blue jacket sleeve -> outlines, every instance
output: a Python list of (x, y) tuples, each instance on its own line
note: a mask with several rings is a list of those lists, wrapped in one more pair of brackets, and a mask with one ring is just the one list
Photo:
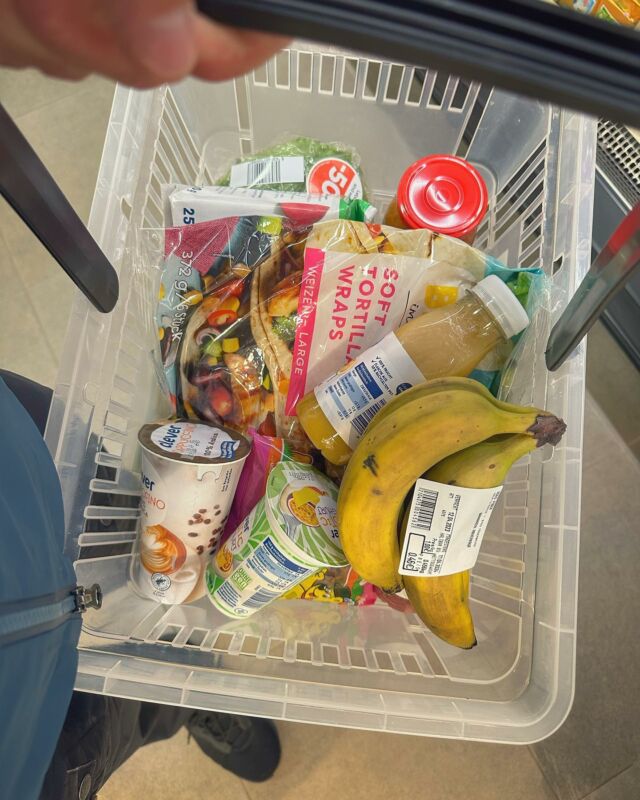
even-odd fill
[(76, 584), (72, 563), (63, 555), (64, 521), (62, 497), (54, 464), (37, 429), (19, 402), (0, 378), (0, 709), (5, 733), (0, 751), (0, 773), (3, 785), (2, 796), (24, 800), (36, 800), (57, 741), (71, 697), (77, 666), (77, 643), (81, 622), (71, 594)]

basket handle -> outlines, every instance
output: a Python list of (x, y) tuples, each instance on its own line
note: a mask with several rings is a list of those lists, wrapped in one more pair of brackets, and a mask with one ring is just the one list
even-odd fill
[(558, 369), (591, 328), (611, 300), (628, 282), (636, 270), (640, 268), (640, 202), (625, 217), (613, 233), (594, 261), (552, 330), (547, 344), (546, 361), (548, 369), (552, 371)]
[(49, 172), (0, 103), (0, 193), (14, 209), (94, 306), (104, 313), (111, 311), (117, 302), (119, 288), (117, 274), (84, 225)]
[(538, 0), (511, 0), (497, 5), (493, 0), (277, 0), (197, 0), (201, 12), (223, 23), (294, 36), (373, 54), (401, 62), (434, 67), (464, 77), (635, 126), (640, 126), (640, 33)]

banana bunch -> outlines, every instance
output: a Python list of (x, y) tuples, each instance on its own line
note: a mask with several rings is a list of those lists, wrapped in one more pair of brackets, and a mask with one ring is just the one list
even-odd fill
[[(379, 412), (351, 457), (341, 485), (338, 501), (338, 520), (343, 550), (354, 569), (365, 579), (387, 592), (398, 592), (404, 584), (398, 570), (400, 558), (398, 531), (403, 505), (416, 480), (426, 472), (431, 479), (446, 482), (479, 481), (481, 472), (485, 481), (496, 480), (495, 486), (501, 483), (513, 461), (529, 449), (549, 443), (557, 444), (566, 429), (564, 422), (548, 412), (533, 408), (515, 406), (497, 400), (480, 384), (467, 378), (443, 378), (422, 384), (401, 394)], [(405, 578), (408, 593), (417, 613), (436, 634), (458, 646), (471, 647), (476, 642), (467, 602), (469, 582), (467, 573), (443, 578)], [(502, 441), (487, 442), (491, 437), (506, 437)], [(433, 581), (444, 581), (429, 588), (426, 584)], [(484, 449), (476, 449), (485, 442)]]

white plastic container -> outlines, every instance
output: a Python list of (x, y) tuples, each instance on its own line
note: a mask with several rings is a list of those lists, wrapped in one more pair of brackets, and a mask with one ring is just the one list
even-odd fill
[(160, 421), (144, 425), (139, 432), (142, 490), (138, 536), (138, 556), (132, 559), (131, 576), (141, 595), (165, 604), (189, 603), (205, 594), (204, 570), (225, 528), (242, 469), (252, 447), (246, 437), (217, 425), (183, 421)]
[(547, 737), (562, 723), (571, 705), (574, 679), (584, 372), (584, 346), (556, 374), (546, 374), (542, 359), (550, 320), (536, 325), (538, 358), (529, 377), (514, 387), (516, 401), (532, 401), (562, 416), (570, 424), (566, 437), (554, 453), (538, 453), (514, 467), (488, 530), (472, 577), (471, 594), (479, 646), (469, 652), (457, 651), (431, 636), (416, 616), (404, 616), (384, 606), (357, 608), (312, 602), (279, 600), (248, 621), (236, 622), (217, 615), (206, 598), (194, 605), (167, 607), (135, 596), (128, 579), (141, 488), (136, 433), (141, 424), (166, 412), (142, 338), (131, 256), (136, 228), (162, 226), (162, 183), (210, 183), (227, 158), (265, 148), (284, 131), (352, 144), (360, 152), (372, 200), (383, 212), (406, 165), (431, 152), (463, 154), (480, 170), (490, 191), (490, 208), (474, 244), (512, 265), (541, 264), (568, 298), (589, 264), (595, 152), (595, 120), (425, 70), (315, 49), (302, 43), (247, 77), (214, 86), (192, 81), (150, 93), (117, 89), (90, 220), (90, 229), (120, 274), (121, 298), (113, 314), (101, 316), (79, 295), (74, 306), (47, 434), (60, 474), (66, 507), (67, 547), (81, 584), (101, 583), (104, 608), (86, 613), (77, 683), (79, 689), (167, 703), (324, 724), (475, 740), (527, 743)]

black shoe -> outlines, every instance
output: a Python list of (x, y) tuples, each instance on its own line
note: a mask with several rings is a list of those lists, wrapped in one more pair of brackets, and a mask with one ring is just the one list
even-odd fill
[(203, 752), (213, 760), (242, 779), (257, 782), (265, 781), (273, 775), (279, 763), (281, 751), (278, 735), (274, 724), (269, 720), (211, 712), (196, 711), (185, 724), (190, 736), (194, 738)]

